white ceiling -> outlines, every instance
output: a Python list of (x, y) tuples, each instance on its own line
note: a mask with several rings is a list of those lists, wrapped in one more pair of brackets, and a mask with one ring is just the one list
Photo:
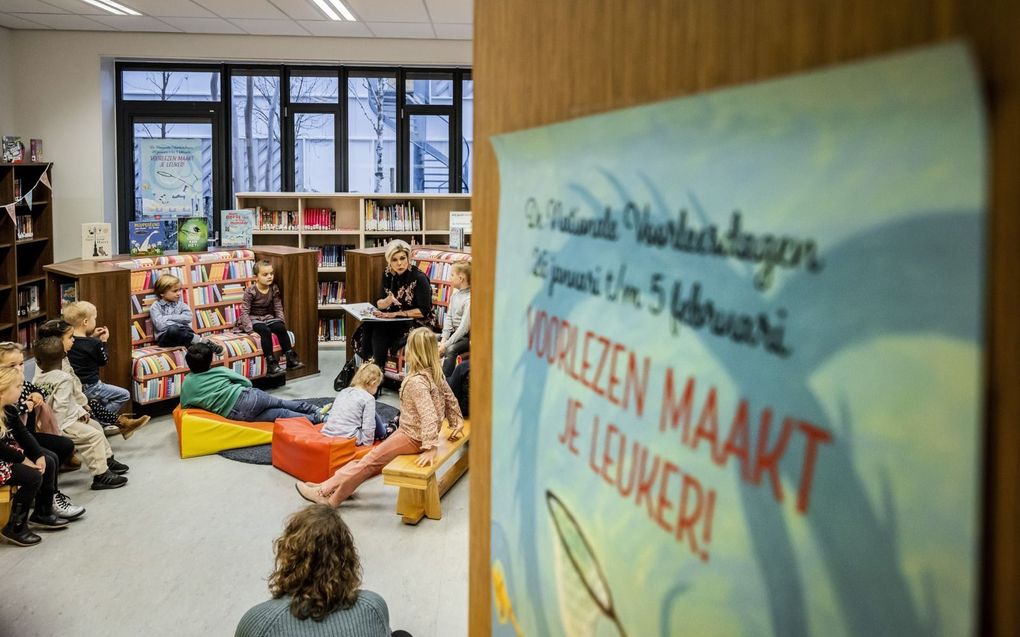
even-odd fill
[(330, 20), (309, 0), (117, 0), (121, 4), (140, 12), (144, 16), (120, 16), (111, 14), (80, 0), (0, 0), (0, 26), (13, 29), (194, 33), (199, 34), (233, 34), (440, 39), (470, 40), (472, 36), (472, 0), (344, 0), (358, 22), (338, 22)]

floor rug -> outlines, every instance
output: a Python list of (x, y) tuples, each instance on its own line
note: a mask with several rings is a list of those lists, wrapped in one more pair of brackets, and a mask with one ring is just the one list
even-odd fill
[[(272, 459), (271, 444), (266, 444), (249, 447), (222, 451), (217, 455), (236, 461), (250, 464), (265, 465), (272, 465)], [(399, 409), (390, 405), (377, 401), (376, 406), (377, 412), (386, 422), (399, 414)], [(334, 397), (303, 399), (308, 402), (322, 406), (333, 403)]]

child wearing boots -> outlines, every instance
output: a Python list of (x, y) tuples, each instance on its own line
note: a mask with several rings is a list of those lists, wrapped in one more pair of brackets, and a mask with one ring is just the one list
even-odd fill
[[(154, 287), (158, 300), (149, 307), (149, 314), (157, 344), (162, 347), (188, 346), (204, 340), (193, 331), (192, 324), (193, 314), (191, 309), (181, 298), (182, 283), (175, 275), (163, 274), (157, 280)], [(211, 341), (206, 341), (218, 356), (223, 353), (223, 347)]]
[(272, 336), (276, 335), (285, 358), (288, 371), (304, 367), (292, 346), (285, 322), (282, 293), (274, 281), (275, 276), (272, 264), (266, 260), (259, 260), (254, 265), (253, 272), (256, 277), (255, 283), (247, 288), (243, 297), (236, 323), (236, 328), (245, 333), (255, 332), (260, 336), (262, 350), (267, 362), (267, 375), (273, 377), (281, 376), (285, 373), (273, 352)]

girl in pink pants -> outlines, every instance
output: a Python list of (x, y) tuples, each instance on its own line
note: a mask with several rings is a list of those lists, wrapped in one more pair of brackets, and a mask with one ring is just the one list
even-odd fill
[(453, 431), (449, 439), (455, 440), (462, 435), (464, 422), (458, 404), (442, 373), (435, 336), (428, 328), (417, 328), (409, 333), (406, 353), (408, 365), (408, 373), (400, 387), (401, 414), (398, 429), (361, 459), (354, 460), (337, 470), (333, 476), (321, 483), (296, 483), (297, 491), (307, 500), (337, 507), (366, 480), (381, 473), (384, 466), (396, 456), (419, 453), (417, 466), (431, 466), (435, 460), (439, 435), (443, 420), (448, 420)]

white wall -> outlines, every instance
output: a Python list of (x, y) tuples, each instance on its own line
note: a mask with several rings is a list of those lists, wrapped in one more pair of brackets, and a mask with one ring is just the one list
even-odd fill
[[(471, 65), (471, 41), (396, 40), (341, 38), (120, 33), (96, 32), (5, 31), (0, 27), (0, 87), (13, 87), (18, 136), (43, 139), (45, 160), (54, 162), (53, 177), (55, 225), (54, 252), (57, 261), (80, 256), (80, 223), (106, 220), (116, 225), (115, 161), (109, 151), (114, 133), (113, 105), (111, 77), (102, 74), (103, 59), (109, 59), (249, 61), (297, 61), (360, 64)], [(0, 130), (4, 130), (5, 98), (0, 96)], [(3, 81), (6, 65), (14, 81)], [(11, 55), (5, 55), (5, 40), (10, 41)]]
[(0, 135), (16, 135), (19, 133), (15, 130), (14, 111), (14, 96), (12, 91), (8, 90), (13, 85), (13, 32), (0, 26), (0, 88), (0, 127)]

